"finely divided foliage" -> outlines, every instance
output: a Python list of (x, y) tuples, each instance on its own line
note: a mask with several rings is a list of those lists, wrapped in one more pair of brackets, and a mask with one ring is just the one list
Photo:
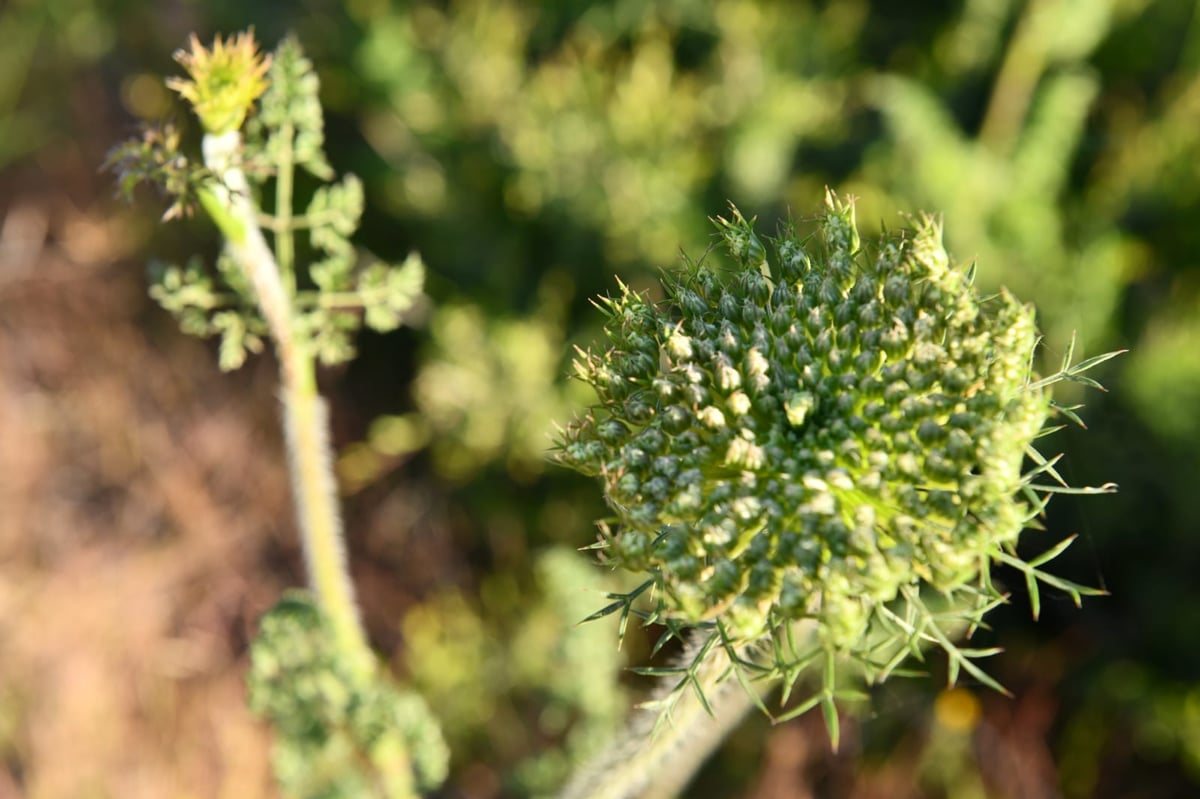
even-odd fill
[[(349, 240), (359, 227), (364, 202), (361, 180), (350, 174), (337, 182), (324, 152), (323, 120), (317, 75), (295, 39), (285, 39), (269, 58), (257, 57), (252, 37), (244, 34), (225, 43), (218, 39), (210, 52), (193, 40), (191, 51), (176, 56), (193, 74), (193, 80), (172, 79), (168, 84), (186, 98), (201, 101), (197, 114), (207, 112), (213, 125), (245, 125), (239, 164), (255, 203), (268, 187), (275, 189), (274, 213), (260, 212), (259, 224), (273, 235), (284, 285), (294, 294), (297, 326), (322, 364), (333, 365), (354, 358), (354, 338), (362, 324), (379, 331), (393, 330), (421, 295), (425, 266), (415, 254), (396, 267), (365, 258)], [(226, 370), (240, 368), (249, 353), (261, 351), (267, 332), (257, 298), (238, 265), (225, 253), (217, 259), (215, 274), (196, 257), (183, 266), (154, 264), (151, 295), (178, 319), (184, 331), (199, 336), (220, 336), (220, 366)], [(171, 200), (165, 219), (185, 215), (204, 200), (204, 187), (217, 178), (211, 170), (184, 153), (180, 133), (172, 124), (147, 128), (140, 137), (120, 144), (109, 156), (108, 166), (120, 175), (120, 191), (129, 197), (140, 182), (155, 185)], [(292, 213), (294, 173), (298, 167), (320, 182), (302, 214)], [(315, 257), (304, 278), (295, 275), (292, 235), (305, 232)], [(254, 75), (252, 91), (239, 89), (231, 102), (222, 102), (222, 87), (239, 84), (228, 77), (236, 69)], [(261, 94), (260, 109), (246, 109)]]
[[(738, 678), (784, 678), (786, 694), (804, 666), (823, 663), (824, 680), (818, 693), (787, 716), (821, 704), (836, 739), (835, 699), (854, 694), (839, 687), (834, 669), (851, 661), (880, 681), (928, 643), (949, 652), (952, 680), (960, 669), (1000, 689), (972, 660), (995, 651), (957, 648), (951, 641), (1003, 599), (991, 582), (990, 567), (1000, 561), (1025, 571), (1036, 607), (1039, 579), (1078, 597), (1095, 591), (1046, 574), (1038, 568), (1069, 541), (1028, 564), (1016, 555), (1017, 536), (1042, 512), (1048, 493), (1073, 489), (1038, 482), (1058, 479), (1053, 465), (1032, 447), (1055, 411), (1048, 388), (1111, 356), (1101, 356), (1042, 380), (1031, 371), (1037, 336), (1033, 311), (1005, 292), (981, 298), (972, 288), (971, 273), (952, 264), (942, 245), (939, 221), (922, 216), (909, 228), (862, 247), (851, 204), (829, 192), (816, 237), (804, 238), (790, 225), (765, 244), (738, 211), (716, 222), (732, 264), (725, 268), (705, 259), (663, 279), (667, 300), (657, 305), (622, 285), (619, 295), (597, 303), (607, 318), (608, 350), (580, 353), (574, 372), (595, 388), (599, 402), (560, 434), (559, 462), (600, 479), (615, 518), (600, 522), (602, 558), (648, 576), (636, 594), (651, 598), (645, 616), (677, 635), (684, 627), (701, 629), (691, 662), (675, 670), (684, 689), (715, 646), (727, 650)], [(618, 596), (603, 612), (637, 613), (636, 595)], [(815, 635), (800, 636), (800, 623), (815, 624)]]
[[(309, 596), (299, 591), (287, 594), (260, 622), (260, 632), (251, 650), (251, 668), (247, 679), (250, 709), (273, 723), (276, 735), (274, 762), (276, 775), (286, 796), (335, 798), (379, 795), (378, 785), (387, 785), (389, 779), (405, 783), (413, 778), (422, 791), (433, 790), (445, 780), (450, 755), (430, 711), (418, 694), (387, 680), (358, 681), (338, 654), (327, 620)], [(405, 794), (396, 789), (383, 795), (400, 796)]]
[[(353, 358), (353, 339), (363, 321), (375, 330), (393, 330), (421, 295), (425, 268), (414, 254), (397, 268), (374, 262), (360, 269), (361, 256), (349, 239), (358, 228), (363, 206), (362, 184), (351, 175), (336, 184), (323, 150), (323, 123), (316, 75), (294, 39), (285, 40), (269, 58), (259, 54), (251, 33), (204, 47), (193, 37), (190, 51), (175, 55), (190, 76), (167, 81), (189, 103), (204, 128), (202, 165), (182, 153), (179, 132), (164, 126), (116, 147), (108, 159), (127, 195), (142, 181), (155, 185), (171, 199), (166, 219), (203, 207), (226, 241), (214, 274), (195, 258), (185, 267), (160, 267), (151, 294), (192, 334), (221, 336), (220, 366), (235, 369), (270, 337), (280, 366), (280, 394), (297, 517), (312, 594), (291, 596), (265, 616), (251, 650), (249, 692), (252, 707), (275, 725), (275, 770), (285, 794), (301, 797), (415, 797), (445, 780), (449, 757), (434, 714), (416, 692), (397, 686), (370, 649), (359, 619), (345, 557), (325, 405), (317, 390), (315, 362), (334, 364)], [(319, 182), (304, 213), (294, 213), (294, 181), (298, 167)], [(294, 235), (307, 231), (314, 264), (298, 269)], [(273, 213), (263, 211), (263, 194), (273, 195)]]

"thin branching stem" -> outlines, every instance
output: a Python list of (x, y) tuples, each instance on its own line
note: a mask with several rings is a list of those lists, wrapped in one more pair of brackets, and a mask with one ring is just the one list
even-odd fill
[(292, 123), (284, 121), (277, 136), (280, 143), (277, 165), (275, 217), (277, 224), (275, 228), (275, 250), (280, 276), (290, 296), (295, 296), (296, 287), (292, 214), (294, 167), (293, 151), (294, 129)]

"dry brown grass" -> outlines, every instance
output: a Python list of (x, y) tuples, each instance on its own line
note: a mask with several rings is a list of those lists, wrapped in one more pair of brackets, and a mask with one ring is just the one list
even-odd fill
[(63, 198), (16, 200), (0, 211), (0, 753), (0, 797), (235, 797), (242, 799), (274, 795), (267, 766), (265, 729), (244, 708), (245, 645), (253, 622), (283, 588), (268, 566), (270, 552), (289, 551), (290, 524), (286, 484), (277, 463), (270, 389), (268, 364), (251, 380), (220, 376), (203, 345), (181, 338), (164, 324), (162, 341), (147, 335), (145, 290), (140, 270), (124, 261), (130, 232), (106, 211), (79, 211)]

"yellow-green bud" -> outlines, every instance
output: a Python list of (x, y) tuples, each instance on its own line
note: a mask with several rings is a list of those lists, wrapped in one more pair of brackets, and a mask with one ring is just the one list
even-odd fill
[(270, 57), (259, 54), (252, 30), (225, 40), (217, 36), (211, 50), (205, 48), (193, 34), (190, 39), (190, 50), (176, 51), (174, 58), (188, 71), (189, 79), (171, 78), (166, 81), (167, 86), (178, 93), (190, 103), (207, 133), (217, 135), (239, 130), (253, 104), (266, 90), (268, 83), (265, 77), (270, 64)]

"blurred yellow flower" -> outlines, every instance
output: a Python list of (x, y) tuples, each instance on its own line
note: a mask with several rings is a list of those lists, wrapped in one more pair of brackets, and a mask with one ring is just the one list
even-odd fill
[(189, 73), (190, 79), (168, 78), (165, 84), (191, 103), (207, 133), (222, 134), (240, 129), (249, 109), (269, 86), (265, 76), (270, 65), (270, 55), (259, 54), (252, 29), (225, 40), (218, 36), (210, 50), (205, 48), (194, 34), (190, 37), (190, 51), (179, 50), (173, 56)]

